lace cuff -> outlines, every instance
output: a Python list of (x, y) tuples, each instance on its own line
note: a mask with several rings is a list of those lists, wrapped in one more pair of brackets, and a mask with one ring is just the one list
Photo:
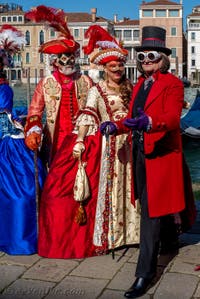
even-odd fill
[(37, 126), (34, 126), (26, 132), (26, 134), (27, 138), (30, 134), (34, 132), (38, 134), (42, 134), (42, 129), (41, 128)]
[(95, 135), (95, 133), (96, 133), (98, 129), (98, 125), (95, 120), (95, 118), (91, 115), (86, 114), (82, 114), (77, 118), (76, 122), (75, 131), (78, 131), (80, 125), (81, 126), (88, 126), (89, 128), (87, 134), (87, 136), (91, 135)]

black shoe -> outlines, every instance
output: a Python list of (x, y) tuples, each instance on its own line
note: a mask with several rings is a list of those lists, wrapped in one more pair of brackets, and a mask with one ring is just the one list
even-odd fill
[(133, 284), (130, 289), (125, 292), (124, 296), (128, 298), (136, 298), (141, 296), (144, 295), (150, 285), (152, 281), (152, 279), (149, 279), (140, 277), (140, 278), (138, 277)]

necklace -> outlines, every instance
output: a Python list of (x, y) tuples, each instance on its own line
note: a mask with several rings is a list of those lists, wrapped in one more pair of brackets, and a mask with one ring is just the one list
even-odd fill
[(116, 87), (110, 85), (108, 81), (106, 81), (106, 82), (108, 89), (109, 89), (117, 93), (119, 93), (120, 89), (120, 86), (116, 86)]

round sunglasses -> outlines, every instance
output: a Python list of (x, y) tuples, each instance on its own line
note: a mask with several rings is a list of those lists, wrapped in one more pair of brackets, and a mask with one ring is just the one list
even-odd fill
[(144, 62), (145, 60), (146, 59), (147, 59), (152, 62), (159, 60), (161, 58), (161, 54), (156, 51), (152, 51), (148, 52), (138, 52), (137, 55), (137, 60), (140, 62)]

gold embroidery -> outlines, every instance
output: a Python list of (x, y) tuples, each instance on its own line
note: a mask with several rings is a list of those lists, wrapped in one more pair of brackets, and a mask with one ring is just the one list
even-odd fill
[(88, 92), (90, 85), (89, 87), (89, 82), (87, 82), (85, 77), (83, 76), (82, 76), (76, 81), (77, 83), (77, 88), (78, 92), (77, 97), (80, 110), (81, 109), (83, 109), (85, 107), (86, 103), (87, 96)]
[(45, 84), (44, 83), (45, 93), (51, 96), (52, 97), (59, 97), (57, 96), (60, 91), (60, 87), (59, 83), (52, 78), (48, 78)]

